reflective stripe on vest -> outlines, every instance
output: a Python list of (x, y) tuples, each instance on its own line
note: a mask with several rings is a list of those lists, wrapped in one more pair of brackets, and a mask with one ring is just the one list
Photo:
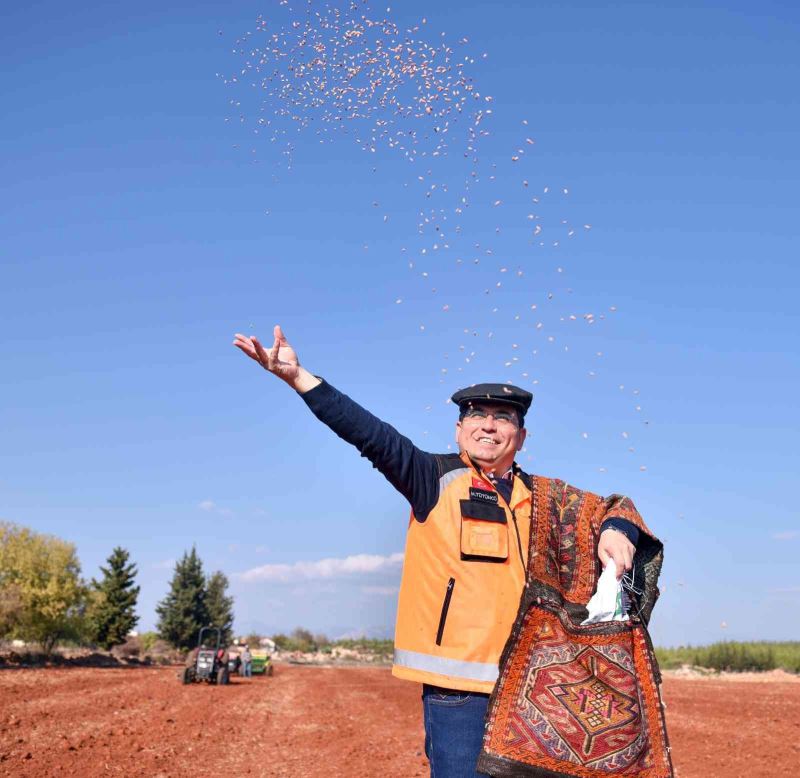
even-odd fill
[(439, 495), (443, 494), (446, 488), (455, 480), (464, 474), (465, 472), (471, 469), (467, 467), (452, 470), (439, 478)]
[(411, 669), (434, 673), (439, 675), (459, 677), (476, 681), (494, 682), (498, 679), (499, 669), (497, 664), (474, 662), (453, 659), (402, 649), (394, 649), (394, 664)]

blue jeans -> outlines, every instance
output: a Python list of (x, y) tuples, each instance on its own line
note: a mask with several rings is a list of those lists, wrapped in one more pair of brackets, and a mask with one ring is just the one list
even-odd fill
[(242, 673), (243, 677), (252, 677), (252, 662), (242, 662)]
[(430, 764), (430, 778), (472, 778), (486, 774), (476, 772), (476, 764), (481, 748), (484, 730), (484, 722), (489, 698), (488, 694), (456, 691), (424, 684), (422, 694), (425, 734), (425, 752)]

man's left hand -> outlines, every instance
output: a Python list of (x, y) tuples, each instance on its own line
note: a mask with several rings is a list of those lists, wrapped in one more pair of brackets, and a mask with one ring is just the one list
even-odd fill
[(613, 559), (616, 567), (616, 576), (619, 580), (625, 573), (631, 570), (636, 548), (623, 533), (613, 529), (607, 529), (601, 533), (598, 545), (598, 556), (604, 568), (609, 559)]

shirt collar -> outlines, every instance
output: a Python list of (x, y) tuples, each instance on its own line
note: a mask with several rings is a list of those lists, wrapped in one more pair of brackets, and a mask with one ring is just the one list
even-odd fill
[(509, 468), (508, 468), (502, 476), (498, 477), (494, 471), (485, 474), (493, 483), (499, 480), (513, 481), (514, 474), (514, 470), (513, 465)]

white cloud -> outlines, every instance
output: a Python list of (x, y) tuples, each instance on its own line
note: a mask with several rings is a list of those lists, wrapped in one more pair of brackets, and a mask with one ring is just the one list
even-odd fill
[(230, 517), (233, 513), (231, 509), (220, 506), (212, 500), (207, 499), (202, 501), (197, 504), (197, 507), (202, 510), (208, 512), (213, 512), (226, 517)]
[(325, 579), (380, 572), (394, 569), (402, 565), (403, 553), (399, 552), (386, 556), (362, 554), (349, 556), (344, 558), (331, 558), (314, 561), (300, 561), (290, 564), (268, 564), (253, 568), (237, 575), (242, 580), (250, 582), (259, 581), (291, 582), (300, 580)]
[(154, 569), (172, 569), (176, 564), (176, 560), (172, 558), (156, 562), (151, 565)]
[(793, 587), (776, 588), (768, 590), (770, 594), (791, 594), (800, 593), (800, 586), (791, 586)]
[(771, 538), (775, 540), (781, 541), (788, 540), (792, 540), (800, 537), (800, 530), (789, 530), (787, 531), (779, 532), (771, 534)]
[(399, 586), (364, 586), (360, 589), (363, 593), (371, 595), (388, 596), (396, 595), (399, 591)]

